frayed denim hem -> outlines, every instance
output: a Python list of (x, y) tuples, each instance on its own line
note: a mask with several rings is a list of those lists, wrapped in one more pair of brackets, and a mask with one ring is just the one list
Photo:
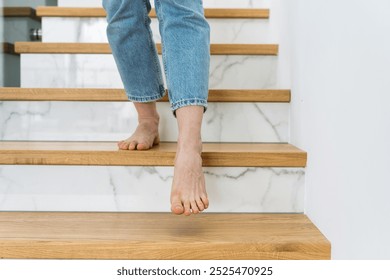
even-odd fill
[(204, 108), (204, 114), (207, 110), (207, 100), (203, 99), (192, 98), (190, 99), (183, 99), (176, 102), (171, 105), (171, 109), (175, 118), (176, 118), (176, 110), (182, 107), (189, 106), (203, 106)]

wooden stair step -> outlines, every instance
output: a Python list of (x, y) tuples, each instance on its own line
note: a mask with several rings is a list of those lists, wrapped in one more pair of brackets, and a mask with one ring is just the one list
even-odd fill
[[(108, 43), (52, 43), (30, 42), (15, 42), (15, 52), (20, 54), (25, 53), (36, 53), (65, 54), (111, 54), (111, 50)], [(274, 44), (210, 44), (210, 53), (213, 55), (278, 55), (278, 45)], [(159, 54), (163, 53), (162, 52), (161, 44), (157, 43), (156, 46)]]
[[(163, 142), (149, 150), (145, 151), (141, 151), (119, 150), (116, 142), (64, 142), (50, 141), (46, 142), (38, 141), (0, 141), (0, 164), (5, 165), (104, 165), (133, 166), (173, 166), (176, 149), (176, 143), (168, 142)], [(306, 167), (307, 153), (289, 144), (215, 143), (204, 143), (202, 155), (203, 161), (203, 166), (226, 167)]]
[(34, 19), (38, 19), (36, 16), (36, 10), (30, 7), (1, 7), (0, 12), (0, 16), (5, 17), (29, 17)]
[[(0, 88), (0, 100), (3, 101), (129, 101), (123, 89), (114, 89), (70, 88), (13, 88)], [(208, 102), (290, 102), (291, 96), (290, 90), (248, 90), (244, 89), (240, 90), (211, 89), (209, 92)], [(164, 98), (158, 101), (167, 102), (169, 97), (166, 94)]]
[(14, 49), (14, 45), (10, 43), (4, 42), (2, 43), (0, 43), (0, 53), (13, 54), (15, 54)]
[[(42, 6), (36, 8), (36, 12), (38, 17), (106, 17), (106, 11), (102, 8), (87, 8), (65, 7), (52, 7)], [(268, 19), (270, 14), (269, 9), (240, 8), (229, 9), (223, 8), (205, 8), (204, 13), (206, 18), (247, 18)], [(155, 8), (152, 8), (149, 14), (149, 17), (156, 18)]]
[(234, 259), (330, 259), (330, 243), (304, 214), (210, 214), (206, 213), (190, 217), (178, 216), (169, 213), (81, 212), (0, 212), (0, 258), (9, 259), (141, 259), (170, 260), (181, 259)]

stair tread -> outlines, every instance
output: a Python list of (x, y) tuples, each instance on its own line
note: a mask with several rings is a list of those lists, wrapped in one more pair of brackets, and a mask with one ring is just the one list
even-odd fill
[[(52, 43), (30, 42), (15, 42), (15, 52), (20, 54), (25, 53), (40, 53), (63, 54), (111, 54), (111, 50), (108, 43)], [(278, 55), (278, 44), (210, 44), (210, 54), (215, 55)], [(161, 44), (157, 43), (156, 45), (158, 53), (161, 54)]]
[(35, 9), (34, 9), (30, 7), (2, 7), (0, 11), (0, 14), (4, 17), (35, 17), (36, 13)]
[[(37, 16), (42, 17), (106, 17), (105, 9), (101, 8), (96, 8), (62, 7), (52, 7), (42, 6), (36, 8)], [(224, 8), (204, 8), (204, 13), (206, 18), (253, 18), (268, 19), (270, 14), (269, 9), (240, 8), (232, 8), (228, 9)], [(149, 14), (150, 17), (156, 18), (155, 8), (152, 8)]]
[[(0, 164), (47, 165), (104, 165), (155, 166), (173, 166), (176, 149), (176, 143), (170, 142), (163, 142), (149, 150), (145, 151), (141, 151), (119, 150), (116, 142), (71, 142), (49, 141), (0, 141)], [(204, 166), (243, 166), (247, 167), (251, 166), (266, 167), (303, 167), (306, 165), (307, 153), (290, 144), (228, 143), (204, 143), (202, 155)]]
[[(104, 89), (82, 88), (0, 88), (0, 100), (5, 101), (129, 101), (123, 89)], [(209, 92), (208, 102), (290, 102), (291, 90), (276, 90), (268, 89), (250, 90), (242, 89), (238, 90), (216, 89), (211, 89)], [(169, 97), (166, 94), (164, 98), (158, 101), (167, 102)]]
[(330, 259), (330, 243), (304, 214), (204, 214), (187, 217), (164, 213), (92, 212), (0, 212), (0, 258), (52, 259), (56, 258), (61, 259)]
[(1, 44), (0, 42), (0, 53), (13, 54), (14, 54), (14, 45), (11, 43), (6, 42), (2, 42)]

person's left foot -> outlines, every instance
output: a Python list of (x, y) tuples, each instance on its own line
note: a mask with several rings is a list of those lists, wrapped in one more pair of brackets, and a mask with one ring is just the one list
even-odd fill
[(159, 122), (159, 117), (153, 118), (139, 118), (139, 122), (138, 126), (136, 130), (131, 137), (128, 138), (119, 142), (118, 143), (118, 147), (123, 150), (146, 150), (150, 149), (155, 145), (159, 144), (160, 141), (159, 136), (158, 128)]
[(178, 215), (183, 214), (187, 216), (193, 214), (197, 214), (208, 208), (209, 202), (206, 191), (204, 174), (202, 168), (201, 147), (201, 143), (193, 146), (187, 143), (183, 145), (178, 145), (175, 161), (174, 175), (171, 194), (171, 211)]

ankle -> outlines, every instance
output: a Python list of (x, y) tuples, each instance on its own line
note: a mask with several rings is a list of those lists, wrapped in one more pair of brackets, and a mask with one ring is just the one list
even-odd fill
[(199, 153), (203, 152), (202, 151), (202, 140), (200, 136), (198, 137), (181, 137), (179, 136), (177, 144), (177, 147), (178, 151), (182, 151), (183, 150), (187, 152), (191, 151)]
[(138, 116), (138, 122), (139, 124), (144, 123), (156, 124), (157, 126), (159, 123), (159, 119), (160, 119), (158, 114), (151, 116)]

